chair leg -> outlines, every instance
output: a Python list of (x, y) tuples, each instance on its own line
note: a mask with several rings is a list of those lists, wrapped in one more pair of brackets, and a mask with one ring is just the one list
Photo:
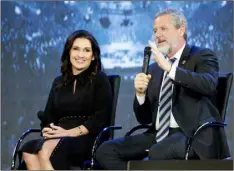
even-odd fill
[(19, 165), (16, 170), (27, 170), (26, 164), (23, 160)]

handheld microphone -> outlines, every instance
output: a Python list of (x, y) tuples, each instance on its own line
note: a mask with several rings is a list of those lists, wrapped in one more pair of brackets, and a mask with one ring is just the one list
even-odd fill
[(147, 75), (148, 74), (148, 70), (149, 64), (151, 53), (151, 48), (148, 46), (147, 45), (144, 49), (144, 58), (143, 62), (142, 71), (144, 73)]

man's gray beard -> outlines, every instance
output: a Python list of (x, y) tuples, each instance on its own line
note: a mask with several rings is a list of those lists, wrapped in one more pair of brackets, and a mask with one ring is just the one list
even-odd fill
[(169, 54), (170, 52), (170, 47), (168, 46), (164, 46), (162, 47), (158, 47), (158, 50), (165, 56)]

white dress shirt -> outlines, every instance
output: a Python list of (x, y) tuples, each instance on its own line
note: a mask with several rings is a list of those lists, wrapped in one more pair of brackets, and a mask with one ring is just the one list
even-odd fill
[[(185, 43), (180, 50), (174, 55), (174, 58), (176, 58), (175, 62), (173, 63), (170, 71), (168, 75), (167, 76), (173, 80), (175, 79), (176, 69), (179, 63), (179, 61), (181, 57), (183, 51), (185, 47)], [(173, 115), (172, 111), (171, 110), (170, 121), (170, 127), (173, 128), (177, 128), (179, 127)], [(142, 105), (144, 103), (145, 99), (145, 95), (143, 96), (136, 96), (139, 104)], [(157, 117), (156, 120), (156, 130), (160, 129), (159, 128), (159, 117)], [(160, 93), (159, 98), (161, 95), (161, 93), (162, 85), (160, 89)], [(165, 70), (163, 77), (164, 79), (166, 72)], [(173, 83), (172, 85), (172, 89), (174, 87)], [(158, 116), (159, 116), (158, 112), (159, 112), (158, 110), (157, 115)], [(162, 80), (162, 84), (163, 82), (165, 80)], [(169, 60), (168, 57), (167, 59)], [(160, 101), (159, 104), (160, 106)]]

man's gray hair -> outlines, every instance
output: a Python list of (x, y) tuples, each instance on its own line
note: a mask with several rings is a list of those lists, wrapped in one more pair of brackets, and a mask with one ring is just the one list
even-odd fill
[(173, 9), (167, 9), (163, 11), (156, 14), (154, 19), (156, 19), (160, 16), (164, 15), (168, 15), (167, 14), (172, 16), (174, 24), (174, 25), (177, 29), (181, 27), (181, 25), (184, 25), (185, 27), (184, 39), (187, 40), (187, 21), (183, 13), (177, 10)]

